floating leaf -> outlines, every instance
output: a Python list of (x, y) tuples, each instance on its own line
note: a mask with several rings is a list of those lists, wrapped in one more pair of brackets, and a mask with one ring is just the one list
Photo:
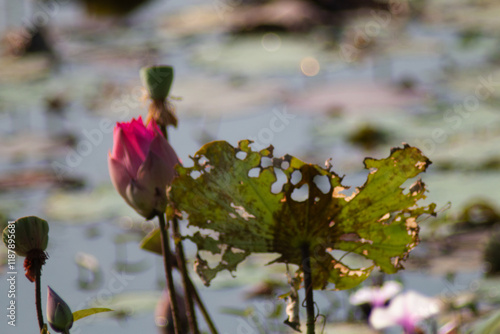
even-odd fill
[(114, 310), (107, 308), (88, 308), (90, 309), (85, 309), (73, 312), (73, 320), (74, 322), (78, 320), (94, 314), (105, 312), (111, 312)]
[[(418, 179), (405, 194), (401, 185), (425, 170), (431, 162), (416, 148), (408, 146), (392, 149), (390, 157), (380, 160), (365, 158), (365, 167), (371, 171), (365, 184), (349, 197), (341, 193), (347, 188), (341, 185), (342, 179), (332, 171), (329, 162), (325, 168), (307, 163), (288, 155), (281, 158), (273, 158), (272, 147), (256, 153), (249, 148), (250, 141), (244, 140), (235, 148), (223, 141), (211, 142), (202, 147), (192, 159), (194, 167), (178, 167), (179, 176), (174, 182), (170, 191), (170, 195), (177, 208), (188, 215), (189, 225), (198, 227), (200, 231), (185, 237), (197, 244), (198, 250), (220, 255), (223, 259), (214, 267), (210, 267), (207, 261), (198, 254), (195, 269), (207, 286), (220, 270), (235, 271), (237, 265), (252, 253), (276, 253), (280, 256), (273, 261), (299, 265), (298, 274), (302, 272), (301, 246), (309, 245), (313, 280), (315, 289), (327, 288), (328, 283), (335, 283), (335, 289), (346, 289), (355, 286), (367, 278), (373, 268), (377, 266), (387, 273), (393, 273), (402, 268), (401, 262), (418, 243), (418, 227), (416, 220), (421, 214), (434, 214), (435, 204), (425, 207), (416, 206), (417, 201), (424, 198), (425, 185)], [(339, 250), (360, 255), (370, 260), (372, 265), (367, 268), (350, 268), (330, 253), (334, 250)], [(273, 192), (272, 188), (280, 174), (287, 179), (279, 192)], [(207, 234), (208, 229), (217, 233)]]
[[(113, 309), (116, 312), (112, 314), (115, 317), (125, 317), (144, 312), (150, 312), (154, 310), (159, 298), (160, 294), (158, 291), (136, 291), (132, 292), (123, 292), (109, 297), (106, 301), (106, 305)], [(94, 306), (99, 309), (102, 305), (102, 301), (100, 298), (96, 298), (90, 302), (90, 306)]]
[(102, 186), (95, 189), (91, 192), (86, 191), (72, 192), (58, 191), (52, 192), (46, 201), (45, 214), (49, 219), (62, 221), (68, 224), (73, 224), (93, 222), (100, 222), (106, 219), (116, 218), (116, 216), (123, 215), (133, 217), (137, 216), (134, 212), (123, 200), (120, 196), (116, 196), (116, 190), (111, 186)]

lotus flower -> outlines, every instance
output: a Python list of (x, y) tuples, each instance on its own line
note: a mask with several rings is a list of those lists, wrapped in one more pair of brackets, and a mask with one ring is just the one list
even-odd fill
[(108, 162), (111, 179), (114, 186), (127, 203), (146, 219), (150, 219), (159, 213), (164, 212), (166, 207), (166, 187), (171, 183), (175, 176), (175, 165), (180, 162), (175, 152), (168, 142), (162, 135), (158, 126), (153, 119), (147, 126), (144, 125), (141, 116), (137, 120), (132, 118), (131, 122), (118, 123), (114, 130), (114, 142), (113, 149), (108, 158)]
[(49, 285), (48, 289), (47, 306), (47, 316), (48, 322), (54, 331), (60, 333), (68, 333), (73, 324), (73, 315), (69, 307), (63, 299), (52, 290)]
[(362, 288), (355, 292), (350, 298), (350, 303), (354, 305), (369, 304), (373, 307), (382, 307), (386, 302), (397, 294), (402, 290), (402, 285), (395, 281), (387, 281), (382, 286), (366, 287)]
[(409, 291), (399, 295), (392, 300), (388, 307), (383, 307), (375, 308), (372, 312), (369, 319), (371, 326), (378, 330), (388, 327), (397, 325), (401, 326), (406, 334), (413, 334), (417, 332), (417, 325), (420, 321), (437, 314), (440, 310), (442, 306), (441, 302), (434, 298), (430, 298), (413, 291)]

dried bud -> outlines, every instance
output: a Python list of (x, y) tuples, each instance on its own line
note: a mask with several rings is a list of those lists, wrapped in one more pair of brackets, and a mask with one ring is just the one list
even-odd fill
[(144, 85), (147, 90), (150, 97), (154, 100), (164, 101), (167, 97), (169, 93), (173, 79), (173, 69), (171, 66), (163, 65), (157, 65), (159, 66), (143, 67), (140, 71), (141, 79)]
[(28, 253), (33, 250), (39, 250), (43, 251), (46, 249), (48, 241), (48, 231), (49, 229), (47, 221), (44, 220), (35, 216), (29, 216), (20, 218), (15, 221), (13, 227), (11, 223), (3, 230), (3, 240), (6, 246), (9, 247), (9, 239), (14, 239), (15, 249), (16, 254), (27, 258)]
[(36, 277), (40, 272), (47, 258), (45, 251), (48, 241), (48, 223), (44, 220), (35, 216), (28, 216), (20, 218), (13, 223), (11, 223), (3, 230), (3, 241), (8, 248), (14, 250), (18, 255), (26, 257), (24, 263), (24, 267), (26, 271), (26, 276), (31, 282), (35, 281)]

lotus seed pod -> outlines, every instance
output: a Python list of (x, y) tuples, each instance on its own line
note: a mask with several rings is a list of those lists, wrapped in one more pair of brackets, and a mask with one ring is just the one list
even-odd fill
[(167, 97), (170, 90), (173, 79), (173, 69), (171, 66), (161, 65), (157, 65), (159, 66), (143, 67), (140, 71), (141, 79), (151, 98), (154, 100), (164, 101)]
[(70, 308), (62, 298), (54, 291), (48, 285), (47, 306), (47, 318), (48, 322), (54, 331), (60, 333), (68, 333), (73, 324), (73, 315)]
[[(15, 246), (14, 250), (19, 256), (27, 257), (28, 253), (33, 250), (45, 251), (48, 243), (48, 235), (49, 227), (47, 221), (35, 216), (28, 216), (17, 219), (14, 224), (10, 224), (3, 230), (3, 241), (8, 248), (12, 249), (10, 245), (14, 244)], [(11, 239), (15, 240), (14, 242), (9, 240)]]

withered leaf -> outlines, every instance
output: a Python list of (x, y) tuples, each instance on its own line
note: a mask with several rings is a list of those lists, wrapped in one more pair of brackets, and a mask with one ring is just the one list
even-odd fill
[[(279, 158), (273, 157), (272, 147), (256, 152), (251, 150), (249, 140), (243, 140), (236, 148), (224, 141), (211, 142), (202, 147), (192, 159), (194, 167), (178, 167), (179, 176), (172, 185), (169, 194), (178, 211), (186, 213), (189, 225), (199, 228), (193, 236), (185, 236), (197, 245), (199, 250), (221, 255), (220, 263), (212, 268), (199, 256), (197, 270), (207, 286), (220, 270), (234, 271), (237, 265), (252, 253), (277, 253), (276, 262), (298, 265), (297, 273), (301, 274), (301, 245), (309, 245), (314, 289), (322, 289), (332, 282), (338, 290), (354, 287), (367, 278), (374, 267), (379, 267), (387, 273), (394, 273), (403, 267), (401, 263), (419, 242), (417, 218), (423, 214), (435, 214), (435, 203), (423, 208), (416, 203), (425, 197), (425, 184), (419, 180), (406, 192), (401, 186), (408, 180), (425, 171), (431, 162), (416, 148), (408, 146), (392, 149), (389, 158), (377, 160), (368, 158), (363, 162), (370, 171), (365, 184), (348, 197), (342, 193), (346, 188), (341, 184), (342, 178), (333, 172), (329, 162), (325, 168), (312, 164), (308, 164), (290, 155)], [(365, 268), (350, 268), (332, 254), (333, 249), (358, 254), (371, 261), (372, 265)], [(278, 179), (277, 174), (287, 177), (280, 191), (270, 191)], [(299, 189), (306, 192), (302, 199), (296, 193)]]

